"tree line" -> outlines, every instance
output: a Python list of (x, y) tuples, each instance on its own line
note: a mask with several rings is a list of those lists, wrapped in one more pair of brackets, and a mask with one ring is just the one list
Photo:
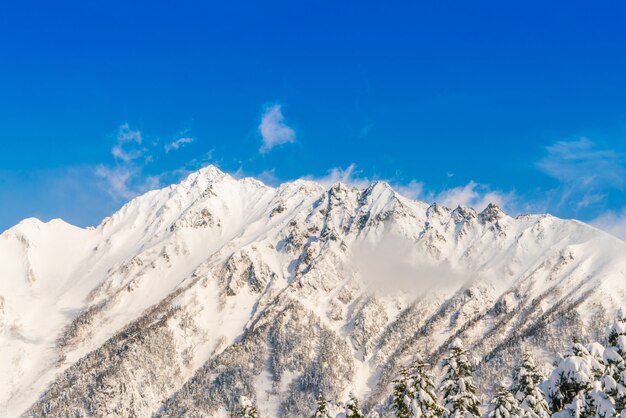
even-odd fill
[[(484, 416), (490, 418), (626, 418), (626, 315), (621, 313), (609, 329), (604, 345), (596, 341), (585, 346), (575, 339), (565, 354), (558, 354), (553, 364), (553, 369), (547, 377), (542, 374), (529, 351), (523, 351), (511, 375), (511, 385), (499, 387)], [(390, 398), (391, 413), (394, 418), (481, 418), (481, 401), (476, 394), (476, 387), (473, 382), (471, 362), (461, 340), (457, 338), (449, 344), (447, 354), (442, 362), (443, 377), (438, 387), (434, 383), (431, 369), (418, 354), (412, 367), (401, 369), (394, 383), (393, 392)], [(350, 395), (350, 399), (344, 404), (344, 411), (335, 418), (365, 418), (356, 396)], [(317, 400), (317, 408), (311, 418), (331, 418), (328, 402), (320, 393)], [(258, 410), (252, 404), (245, 404), (231, 415), (238, 418), (259, 418)]]

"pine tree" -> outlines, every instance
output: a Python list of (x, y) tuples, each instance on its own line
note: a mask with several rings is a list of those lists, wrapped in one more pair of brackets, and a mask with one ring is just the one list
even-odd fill
[(413, 398), (412, 387), (408, 370), (404, 368), (400, 370), (400, 377), (394, 381), (393, 403), (392, 407), (396, 418), (411, 418), (411, 403)]
[(495, 406), (488, 416), (490, 418), (522, 418), (526, 412), (520, 408), (516, 399), (506, 388), (500, 387), (496, 397), (491, 403)]
[(618, 346), (618, 341), (620, 336), (626, 336), (626, 314), (621, 308), (617, 315), (617, 319), (613, 323), (609, 331), (608, 342), (608, 346)]
[(596, 381), (592, 383), (592, 389), (587, 392), (585, 398), (585, 404), (583, 414), (584, 417), (604, 418), (610, 418), (614, 417), (616, 412), (614, 399), (608, 394), (603, 386), (602, 381)]
[(525, 411), (525, 416), (529, 418), (549, 418), (551, 414), (547, 402), (545, 401), (543, 392), (539, 389), (538, 384), (542, 382), (544, 378), (537, 368), (529, 351), (524, 351), (518, 365), (513, 373), (513, 381), (510, 389), (515, 398), (519, 403), (520, 408)]
[(601, 376), (603, 367), (589, 352), (586, 348), (575, 341), (566, 356), (556, 360), (556, 366), (548, 380), (541, 384), (547, 396), (548, 402), (553, 413), (568, 412), (571, 416), (578, 417), (585, 414), (588, 393), (594, 390), (594, 381)]
[(320, 393), (317, 401), (318, 407), (315, 413), (312, 417), (313, 418), (331, 418), (329, 414), (327, 401), (324, 396)]
[(609, 331), (608, 340), (608, 345), (604, 351), (604, 357), (606, 364), (606, 372), (602, 379), (603, 388), (607, 395), (613, 400), (617, 414), (626, 418), (626, 315), (620, 310), (618, 317), (614, 322)]
[(443, 393), (443, 401), (446, 411), (443, 415), (447, 418), (467, 418), (480, 416), (479, 407), (480, 403), (475, 394), (476, 389), (472, 381), (472, 371), (467, 354), (460, 339), (456, 338), (448, 346), (449, 351), (448, 355), (443, 362), (443, 367), (445, 371), (444, 377), (440, 387)]
[(364, 418), (364, 416), (359, 407), (358, 399), (352, 394), (350, 394), (350, 398), (346, 405), (345, 412), (345, 414), (346, 418)]
[(412, 405), (412, 410), (414, 418), (436, 418), (442, 416), (444, 412), (443, 406), (439, 404), (435, 391), (435, 387), (426, 369), (428, 365), (423, 362), (422, 358), (418, 355), (411, 378), (413, 400)]
[(240, 401), (241, 405), (237, 411), (236, 415), (233, 415), (239, 418), (258, 418), (259, 416), (258, 412), (256, 408), (248, 398), (242, 397)]
[(240, 408), (237, 414), (237, 418), (257, 418), (259, 417), (258, 412), (254, 406), (250, 405), (247, 405)]

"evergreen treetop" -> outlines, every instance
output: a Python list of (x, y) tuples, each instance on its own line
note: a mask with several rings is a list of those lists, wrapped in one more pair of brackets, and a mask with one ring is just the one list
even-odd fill
[(357, 398), (352, 394), (350, 394), (350, 398), (347, 403), (346, 405), (345, 412), (346, 418), (364, 418), (364, 416), (359, 407), (359, 403)]
[(317, 402), (318, 406), (316, 411), (312, 418), (331, 418), (328, 409), (328, 403), (324, 396), (320, 393), (318, 397)]
[(400, 375), (398, 379), (394, 380), (393, 401), (392, 408), (394, 412), (394, 416), (397, 418), (411, 418), (411, 403), (414, 396), (411, 379), (410, 380), (408, 369), (404, 368), (400, 370)]
[(418, 355), (414, 366), (414, 370), (411, 378), (413, 401), (411, 405), (413, 414), (416, 418), (424, 417), (425, 418), (434, 418), (442, 416), (445, 410), (443, 406), (438, 402), (438, 398), (435, 390), (435, 386), (427, 370), (428, 365), (424, 362), (422, 358)]
[(538, 384), (544, 380), (544, 376), (539, 371), (530, 352), (526, 349), (513, 373), (513, 381), (510, 388), (511, 392), (528, 418), (550, 418), (550, 412), (549, 406), (545, 400), (543, 392), (539, 389)]
[(524, 411), (520, 408), (516, 399), (505, 387), (500, 387), (498, 391), (497, 395), (491, 403), (494, 405), (492, 410), (487, 417), (491, 418), (522, 418), (524, 415)]
[(440, 388), (443, 393), (443, 403), (446, 410), (444, 416), (448, 418), (459, 418), (480, 417), (479, 407), (480, 403), (475, 394), (476, 389), (472, 380), (472, 368), (467, 353), (460, 339), (456, 338), (449, 344), (448, 351), (448, 355), (444, 360), (442, 364), (445, 372)]

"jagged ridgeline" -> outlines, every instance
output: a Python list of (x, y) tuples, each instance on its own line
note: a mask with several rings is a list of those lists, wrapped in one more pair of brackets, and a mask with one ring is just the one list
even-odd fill
[[(393, 394), (399, 380), (416, 381), (415, 365), (423, 364), (418, 387), (431, 398), (417, 402), (420, 411), (451, 410), (438, 384), (451, 372), (438, 366), (460, 338), (476, 397), (463, 398), (470, 413), (490, 411), (489, 401), (496, 396), (497, 415), (523, 407), (512, 402), (503, 376), (510, 376), (524, 350), (533, 357), (538, 372), (550, 373), (552, 361), (563, 361), (555, 353), (568, 353), (573, 338), (599, 362), (599, 356), (588, 344), (602, 339), (620, 307), (626, 306), (626, 243), (582, 223), (543, 215), (508, 216), (494, 204), (479, 212), (467, 207), (449, 208), (407, 199), (381, 181), (360, 189), (337, 183), (329, 188), (302, 179), (273, 189), (251, 178), (236, 179), (211, 166), (192, 174), (184, 182), (137, 197), (95, 228), (80, 229), (56, 219), (46, 224), (30, 218), (0, 235), (0, 416), (218, 416), (311, 417), (316, 410), (333, 417), (351, 405), (353, 416), (392, 416)], [(539, 397), (531, 390), (528, 403)]]

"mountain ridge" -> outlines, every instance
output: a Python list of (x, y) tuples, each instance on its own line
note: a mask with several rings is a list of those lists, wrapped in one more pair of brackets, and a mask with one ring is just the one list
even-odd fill
[[(224, 413), (243, 397), (251, 399), (269, 416), (298, 416), (316, 401), (307, 391), (325, 390), (333, 401), (342, 401), (352, 389), (365, 399), (370, 411), (380, 407), (392, 374), (418, 351), (436, 360), (441, 349), (452, 337), (464, 336), (480, 358), (477, 374), (488, 377), (494, 363), (510, 361), (509, 340), (533, 346), (561, 347), (571, 335), (542, 335), (562, 321), (584, 336), (599, 332), (589, 319), (604, 308), (606, 317), (626, 302), (624, 242), (580, 222), (543, 215), (508, 216), (494, 204), (479, 212), (467, 207), (450, 208), (407, 199), (381, 181), (361, 190), (338, 182), (329, 188), (300, 179), (274, 188), (250, 178), (238, 180), (211, 165), (187, 177), (183, 182), (136, 197), (94, 228), (82, 229), (58, 220), (43, 223), (28, 219), (0, 234), (0, 253), (6, 261), (0, 268), (0, 295), (1, 369), (12, 371), (1, 378), (0, 387), (12, 388), (0, 397), (0, 409), (10, 416), (83, 411), (94, 415), (127, 414)], [(223, 385), (236, 379), (243, 387), (228, 394)], [(337, 353), (336, 366), (327, 365), (326, 351)], [(113, 382), (106, 391), (99, 387), (104, 375)], [(314, 336), (314, 344), (301, 341), (306, 335)], [(122, 347), (135, 347), (137, 359)], [(161, 361), (164, 371), (150, 373)], [(101, 372), (101, 357), (109, 361)]]

